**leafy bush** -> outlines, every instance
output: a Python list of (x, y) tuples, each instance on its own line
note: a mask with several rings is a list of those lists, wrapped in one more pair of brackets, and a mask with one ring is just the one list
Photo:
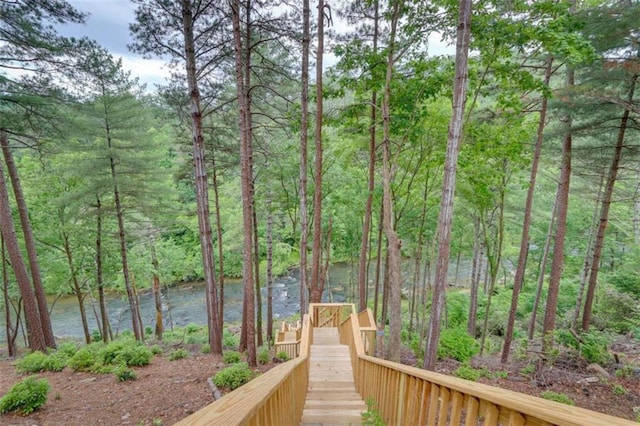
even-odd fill
[(260, 347), (258, 351), (257, 356), (257, 360), (259, 364), (264, 365), (269, 363), (270, 359), (270, 352), (268, 348), (266, 347)]
[(376, 403), (372, 398), (368, 398), (366, 401), (367, 410), (361, 413), (362, 419), (362, 424), (366, 426), (387, 426), (383, 418), (380, 413), (376, 408)]
[(607, 349), (611, 341), (611, 337), (604, 333), (596, 330), (592, 330), (579, 336), (582, 341), (578, 341), (570, 332), (563, 330), (557, 330), (556, 335), (559, 342), (568, 347), (575, 349), (589, 362), (604, 365), (610, 361), (611, 356)]
[(162, 355), (164, 351), (160, 345), (154, 345), (149, 348), (149, 349), (153, 355)]
[(446, 329), (442, 330), (438, 349), (438, 357), (441, 359), (451, 358), (462, 362), (466, 362), (479, 352), (479, 348), (475, 339), (467, 334), (466, 330), (462, 328), (454, 328), (452, 329)]
[(223, 347), (227, 349), (234, 349), (238, 347), (239, 345), (239, 338), (228, 329), (223, 330)]
[(169, 360), (172, 361), (185, 358), (189, 356), (189, 352), (185, 349), (183, 348), (182, 348), (172, 351), (169, 357)]
[(467, 364), (463, 364), (453, 371), (453, 375), (459, 378), (472, 381), (477, 381), (482, 375), (481, 371), (476, 369), (472, 367)]
[(154, 335), (154, 331), (152, 327), (148, 326), (146, 326), (144, 330), (145, 336), (149, 337)]
[(239, 352), (235, 351), (225, 351), (223, 354), (223, 361), (227, 364), (235, 364), (241, 362), (241, 355)]
[(185, 332), (188, 334), (196, 333), (202, 329), (202, 327), (194, 323), (190, 323), (185, 326)]
[(450, 328), (454, 328), (465, 327), (468, 319), (469, 305), (469, 295), (466, 293), (460, 292), (448, 293), (446, 299), (447, 326)]
[(541, 393), (541, 397), (544, 399), (561, 403), (574, 406), (576, 404), (575, 403), (571, 398), (564, 394), (551, 391), (545, 391)]
[(280, 352), (276, 353), (275, 358), (280, 361), (285, 362), (289, 360), (290, 359), (288, 354), (284, 351), (278, 351)]
[(592, 317), (592, 321), (597, 328), (611, 330), (617, 333), (624, 334), (633, 330), (640, 320), (640, 308), (638, 304), (638, 300), (628, 293), (622, 292), (612, 288), (604, 289), (603, 294), (595, 308)]
[(123, 364), (127, 366), (144, 366), (149, 364), (153, 356), (152, 352), (145, 346), (140, 344), (125, 346), (115, 358), (115, 362), (118, 364)]
[(65, 354), (68, 358), (72, 357), (76, 352), (78, 350), (78, 346), (75, 342), (67, 341), (68, 342), (63, 342), (58, 345), (58, 348), (56, 352)]
[(42, 379), (38, 380), (36, 376), (30, 376), (12, 386), (9, 390), (0, 400), (0, 414), (17, 411), (23, 414), (29, 414), (37, 410), (46, 403), (48, 393), (50, 389), (50, 385), (46, 379)]
[(612, 388), (613, 393), (617, 396), (621, 396), (626, 394), (628, 393), (627, 389), (622, 386), (623, 385), (615, 384)]
[(213, 378), (214, 384), (218, 387), (225, 387), (233, 390), (250, 381), (254, 376), (253, 371), (249, 368), (247, 363), (236, 363), (216, 373)]
[(207, 343), (203, 344), (202, 344), (200, 348), (200, 352), (203, 354), (207, 354), (211, 353), (211, 348), (209, 344)]
[(91, 331), (91, 341), (93, 342), (97, 342), (102, 341), (102, 335), (100, 331), (95, 329)]
[(118, 365), (113, 371), (117, 379), (120, 381), (136, 380), (137, 378), (137, 374), (132, 370), (124, 365)]
[(19, 372), (34, 373), (40, 372), (45, 370), (45, 363), (49, 356), (41, 351), (36, 351), (26, 355), (14, 363), (16, 368)]
[(76, 371), (88, 371), (97, 363), (99, 359), (98, 354), (96, 348), (91, 345), (87, 345), (87, 346), (80, 348), (68, 362), (68, 366), (72, 369)]

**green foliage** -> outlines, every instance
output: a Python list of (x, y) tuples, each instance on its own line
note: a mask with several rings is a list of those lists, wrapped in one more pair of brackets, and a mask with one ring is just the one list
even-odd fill
[(544, 399), (561, 403), (573, 406), (575, 405), (575, 403), (571, 398), (564, 394), (551, 391), (543, 391), (540, 396)]
[(149, 364), (153, 355), (150, 349), (144, 345), (132, 340), (126, 339), (112, 342), (100, 350), (101, 359), (103, 364), (123, 364), (127, 366), (143, 366)]
[(95, 329), (91, 331), (91, 341), (95, 342), (99, 342), (102, 341), (102, 335), (100, 331), (96, 329)]
[(459, 328), (466, 327), (469, 309), (469, 297), (468, 293), (458, 292), (447, 293), (446, 301), (447, 305), (446, 313), (447, 311), (447, 328)]
[(200, 348), (200, 353), (204, 354), (208, 354), (211, 352), (211, 348), (209, 344), (202, 344)]
[(556, 334), (558, 341), (564, 345), (574, 349), (589, 362), (604, 365), (611, 361), (611, 356), (607, 348), (612, 340), (611, 336), (596, 330), (591, 330), (586, 333), (582, 333), (580, 336), (581, 341), (579, 341), (569, 332), (565, 330), (558, 330)]
[(520, 370), (520, 373), (524, 375), (530, 375), (534, 373), (535, 369), (535, 365), (533, 364), (528, 364)]
[(362, 413), (362, 424), (365, 426), (386, 426), (386, 423), (379, 412), (376, 408), (376, 404), (373, 398), (369, 397), (366, 401), (367, 410)]
[(161, 346), (156, 344), (157, 345), (152, 345), (149, 349), (153, 355), (162, 355), (164, 351), (163, 350)]
[(619, 369), (615, 371), (615, 377), (620, 378), (628, 378), (632, 376), (633, 372), (633, 368), (629, 365), (625, 365), (624, 367)]
[(78, 350), (78, 346), (75, 342), (67, 341), (68, 342), (63, 342), (59, 344), (58, 345), (57, 352), (65, 354), (69, 358), (73, 356), (76, 352)]
[(233, 390), (250, 381), (254, 376), (253, 371), (249, 368), (247, 363), (237, 363), (225, 368), (217, 373), (215, 375), (213, 379), (214, 383), (217, 387), (225, 387)]
[(276, 353), (275, 358), (280, 361), (285, 362), (289, 360), (290, 359), (288, 354), (284, 351), (280, 351)]
[(180, 348), (171, 352), (169, 356), (169, 361), (173, 361), (185, 358), (189, 356), (189, 352), (185, 349), (184, 348)]
[(462, 362), (466, 362), (479, 352), (479, 345), (473, 337), (469, 336), (466, 330), (460, 327), (459, 328), (447, 329), (442, 330), (438, 350), (438, 357), (441, 359), (451, 358)]
[(113, 371), (114, 374), (118, 380), (119, 381), (123, 381), (136, 380), (137, 378), (137, 374), (132, 370), (124, 365), (118, 365)]
[(67, 364), (67, 355), (63, 352), (55, 352), (49, 355), (45, 354), (40, 351), (35, 351), (23, 357), (15, 362), (16, 369), (20, 372), (27, 373), (35, 373), (43, 371), (51, 371), (55, 372), (62, 371)]
[(98, 350), (95, 344), (85, 346), (79, 349), (69, 361), (67, 366), (76, 371), (88, 371), (101, 359), (98, 355)]
[(199, 332), (202, 328), (203, 327), (194, 323), (190, 323), (186, 325), (184, 329), (187, 334), (195, 333)]
[(614, 395), (619, 396), (625, 395), (628, 393), (627, 389), (623, 387), (624, 386), (618, 384), (614, 384), (612, 387), (612, 392), (613, 390)]
[(235, 349), (238, 347), (239, 343), (239, 338), (228, 329), (224, 329), (226, 330), (223, 330), (223, 337), (222, 335), (223, 343), (223, 347), (226, 349)]
[(463, 364), (453, 371), (453, 375), (460, 378), (467, 380), (473, 381), (477, 381), (482, 375), (480, 370), (474, 368), (467, 364)]
[(268, 364), (270, 360), (270, 352), (268, 348), (266, 347), (262, 347), (258, 349), (257, 356), (257, 362), (262, 365)]
[(0, 414), (18, 411), (25, 415), (34, 412), (47, 402), (47, 395), (50, 389), (50, 383), (45, 379), (39, 379), (35, 376), (30, 376), (12, 386), (9, 390), (0, 400)]
[(223, 361), (227, 364), (235, 364), (241, 362), (242, 357), (240, 353), (236, 351), (225, 351), (223, 354)]
[(622, 334), (632, 331), (634, 326), (637, 326), (640, 322), (640, 308), (638, 304), (638, 300), (631, 293), (621, 292), (612, 288), (608, 288), (603, 291), (602, 297), (600, 297), (598, 303), (595, 307), (592, 320), (596, 327), (603, 330), (605, 329)]

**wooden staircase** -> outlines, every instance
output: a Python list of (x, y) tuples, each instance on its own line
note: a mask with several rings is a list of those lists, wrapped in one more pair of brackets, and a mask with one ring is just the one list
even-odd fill
[(338, 329), (334, 327), (313, 328), (313, 344), (310, 349), (309, 384), (301, 425), (362, 425), (361, 413), (366, 410), (366, 406), (361, 396), (356, 392), (353, 377), (349, 347), (339, 343)]

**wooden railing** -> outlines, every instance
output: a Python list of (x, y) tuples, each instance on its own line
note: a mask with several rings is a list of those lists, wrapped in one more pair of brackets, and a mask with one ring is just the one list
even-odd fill
[(303, 321), (299, 357), (277, 366), (227, 395), (187, 417), (176, 424), (181, 426), (214, 425), (298, 425), (301, 419), (308, 386), (308, 370), (309, 348), (312, 341), (311, 327), (309, 315), (305, 315)]
[(284, 321), (282, 323), (281, 330), (277, 332), (275, 344), (275, 349), (276, 353), (285, 352), (289, 359), (295, 358), (299, 355), (302, 332), (302, 325), (300, 319), (294, 324), (290, 324)]
[(354, 305), (311, 304), (308, 315), (304, 316), (298, 357), (274, 368), (233, 392), (177, 423), (181, 426), (190, 425), (298, 425), (301, 419), (308, 386), (309, 349), (313, 338), (312, 328), (316, 326), (338, 326), (341, 344), (349, 345), (356, 389), (365, 400), (372, 399), (375, 408), (388, 425), (469, 426), (495, 426), (499, 425), (518, 426), (609, 426), (638, 425), (633, 422), (599, 413), (461, 379), (375, 358), (366, 354), (368, 348), (375, 347), (375, 326), (370, 312), (355, 313)]
[(350, 345), (356, 388), (365, 400), (371, 399), (379, 413), (388, 425), (427, 425), (431, 426), (458, 425), (472, 426), (481, 425), (488, 426), (499, 425), (520, 426), (531, 425), (591, 426), (638, 425), (633, 422), (592, 411), (473, 382), (372, 357), (365, 354), (360, 329), (359, 316), (354, 313), (339, 326), (341, 343)]

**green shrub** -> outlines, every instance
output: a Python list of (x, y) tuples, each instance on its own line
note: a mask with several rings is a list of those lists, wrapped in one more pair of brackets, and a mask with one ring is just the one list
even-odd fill
[(257, 356), (257, 360), (259, 364), (264, 365), (269, 363), (270, 359), (270, 352), (268, 348), (266, 347), (260, 347), (258, 351)]
[(190, 334), (199, 332), (202, 328), (202, 327), (194, 323), (190, 323), (186, 325), (184, 329), (187, 334)]
[(380, 413), (376, 408), (376, 404), (372, 397), (366, 400), (367, 410), (361, 413), (362, 419), (362, 424), (365, 426), (387, 426), (383, 418)]
[(463, 364), (453, 371), (453, 375), (459, 378), (472, 381), (477, 381), (482, 375), (481, 371), (476, 369), (472, 367), (467, 364)]
[(620, 396), (624, 395), (628, 393), (627, 389), (623, 386), (618, 384), (616, 384), (612, 386), (612, 390), (613, 392), (616, 396)]
[(275, 358), (278, 360), (282, 362), (285, 362), (289, 360), (290, 359), (288, 354), (284, 351), (280, 351), (276, 353)]
[(185, 349), (183, 348), (173, 350), (169, 356), (169, 360), (172, 361), (185, 358), (189, 356), (189, 352)]
[(162, 355), (164, 351), (160, 345), (154, 345), (149, 348), (149, 349), (153, 355)]
[(211, 348), (209, 344), (207, 343), (200, 345), (200, 352), (203, 354), (207, 354), (211, 353)]
[(149, 364), (153, 356), (152, 352), (145, 346), (141, 344), (136, 344), (134, 345), (125, 346), (116, 357), (114, 362), (117, 364), (123, 364), (127, 366), (144, 366)]
[(461, 328), (454, 328), (452, 329), (444, 329), (441, 333), (438, 349), (438, 357), (441, 359), (451, 358), (462, 362), (466, 362), (479, 352), (479, 345), (473, 337), (469, 336), (465, 329)]
[(15, 367), (19, 372), (28, 373), (35, 373), (40, 372), (45, 370), (44, 366), (47, 359), (48, 359), (48, 355), (40, 351), (36, 351), (26, 355), (14, 363)]
[(113, 371), (113, 372), (118, 380), (121, 381), (136, 380), (137, 378), (137, 374), (132, 370), (124, 365), (118, 365)]
[(36, 376), (30, 376), (12, 386), (9, 390), (0, 400), (0, 414), (17, 411), (23, 414), (29, 414), (37, 410), (46, 403), (48, 393), (50, 389), (50, 385), (46, 379), (42, 379), (38, 380)]
[(236, 363), (216, 373), (213, 378), (214, 384), (218, 387), (225, 387), (233, 390), (250, 381), (254, 376), (253, 371), (249, 368), (247, 363)]
[(68, 342), (63, 342), (58, 345), (58, 348), (56, 352), (65, 354), (68, 358), (72, 357), (76, 352), (78, 350), (78, 346), (75, 342), (67, 341)]
[(97, 342), (102, 341), (102, 335), (100, 331), (95, 329), (91, 331), (91, 341), (93, 342)]
[(560, 330), (556, 332), (558, 340), (565, 346), (575, 349), (589, 362), (604, 365), (611, 361), (611, 356), (607, 349), (612, 340), (611, 337), (604, 333), (596, 330), (592, 330), (586, 333), (580, 335), (581, 342), (577, 340), (572, 334), (564, 330)]
[(236, 351), (225, 351), (223, 354), (223, 361), (227, 364), (235, 364), (241, 362), (242, 357), (240, 353)]
[(154, 335), (154, 331), (152, 327), (148, 326), (146, 326), (144, 330), (145, 336), (149, 337)]
[(88, 371), (98, 362), (99, 358), (96, 349), (90, 345), (80, 348), (68, 362), (68, 366), (72, 369), (76, 371)]
[(227, 349), (235, 349), (237, 348), (239, 344), (239, 340), (237, 336), (232, 333), (229, 329), (227, 329), (223, 331), (223, 347)]
[(561, 403), (574, 406), (576, 404), (575, 403), (571, 398), (564, 394), (551, 391), (545, 391), (541, 393), (541, 397), (544, 399)]

